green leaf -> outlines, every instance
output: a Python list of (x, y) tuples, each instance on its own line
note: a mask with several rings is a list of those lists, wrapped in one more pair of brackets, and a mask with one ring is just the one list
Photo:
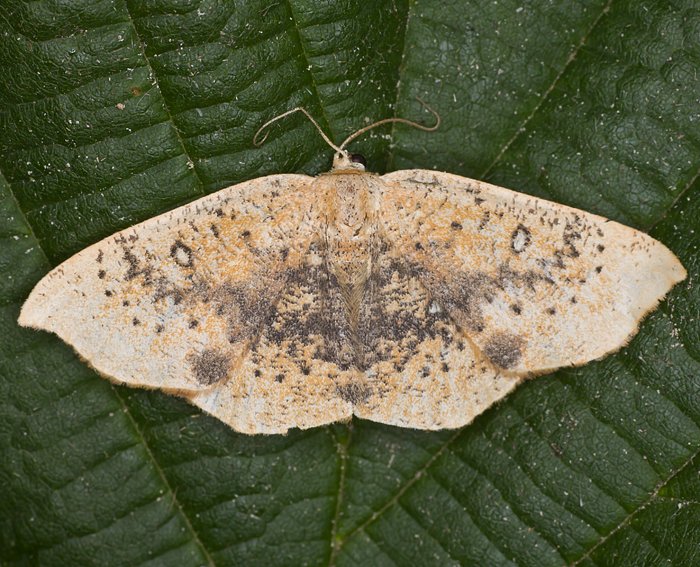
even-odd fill
[[(700, 563), (700, 254), (700, 11), (695, 0), (566, 0), (314, 2), (155, 0), (4, 0), (0, 6), (0, 353), (0, 562), (9, 565), (417, 565), (691, 565)], [(650, 231), (676, 252), (690, 272), (623, 351), (604, 360), (532, 380), (463, 430), (426, 433), (358, 421), (281, 436), (251, 437), (237, 434), (178, 398), (116, 386), (100, 378), (56, 337), (15, 326), (21, 303), (43, 274), (73, 253), (115, 231), (231, 184), (274, 172), (320, 173), (329, 167), (331, 152), (302, 116), (275, 125), (264, 148), (252, 147), (253, 134), (266, 119), (303, 104), (336, 141), (376, 119), (398, 115), (429, 122), (416, 97), (438, 110), (443, 126), (433, 134), (395, 125), (354, 142), (376, 172), (411, 167), (434, 168), (481, 179), (574, 206)]]

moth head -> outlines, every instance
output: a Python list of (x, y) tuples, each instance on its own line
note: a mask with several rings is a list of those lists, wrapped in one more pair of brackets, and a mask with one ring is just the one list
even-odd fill
[(360, 154), (353, 154), (345, 150), (338, 150), (334, 155), (332, 169), (335, 170), (355, 170), (364, 172), (366, 168), (366, 159)]

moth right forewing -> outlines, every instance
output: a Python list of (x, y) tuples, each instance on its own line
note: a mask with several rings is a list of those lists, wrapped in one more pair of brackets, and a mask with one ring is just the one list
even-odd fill
[(420, 170), (405, 170), (381, 177), (386, 183), (382, 204), (382, 221), (386, 231), (431, 292), (496, 368), (520, 374), (539, 373), (559, 367), (585, 363), (621, 347), (636, 330), (641, 317), (656, 305), (674, 283), (685, 278), (685, 270), (665, 246), (640, 232), (592, 214), (488, 184), (445, 173)]

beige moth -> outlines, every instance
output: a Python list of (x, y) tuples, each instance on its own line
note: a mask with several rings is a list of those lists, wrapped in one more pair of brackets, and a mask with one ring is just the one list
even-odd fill
[(242, 433), (280, 433), (358, 417), (399, 426), (431, 430), (462, 427), (529, 377), (595, 360), (619, 349), (636, 333), (640, 321), (687, 273), (670, 249), (642, 232), (580, 210), (449, 173), (414, 169), (378, 175), (366, 171), (361, 159), (347, 151), (346, 145), (369, 126), (337, 146), (324, 136), (335, 152), (332, 170), (317, 177), (292, 174), (272, 175), (237, 184), (117, 233), (81, 251), (51, 271), (38, 283), (22, 308), (19, 324), (55, 333), (102, 375), (129, 386), (156, 388), (180, 395)]

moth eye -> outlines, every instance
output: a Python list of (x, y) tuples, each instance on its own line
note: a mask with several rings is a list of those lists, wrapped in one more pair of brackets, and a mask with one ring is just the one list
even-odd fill
[(363, 155), (359, 154), (351, 154), (350, 157), (350, 161), (355, 163), (359, 163), (365, 167), (367, 166), (367, 162), (365, 157)]

